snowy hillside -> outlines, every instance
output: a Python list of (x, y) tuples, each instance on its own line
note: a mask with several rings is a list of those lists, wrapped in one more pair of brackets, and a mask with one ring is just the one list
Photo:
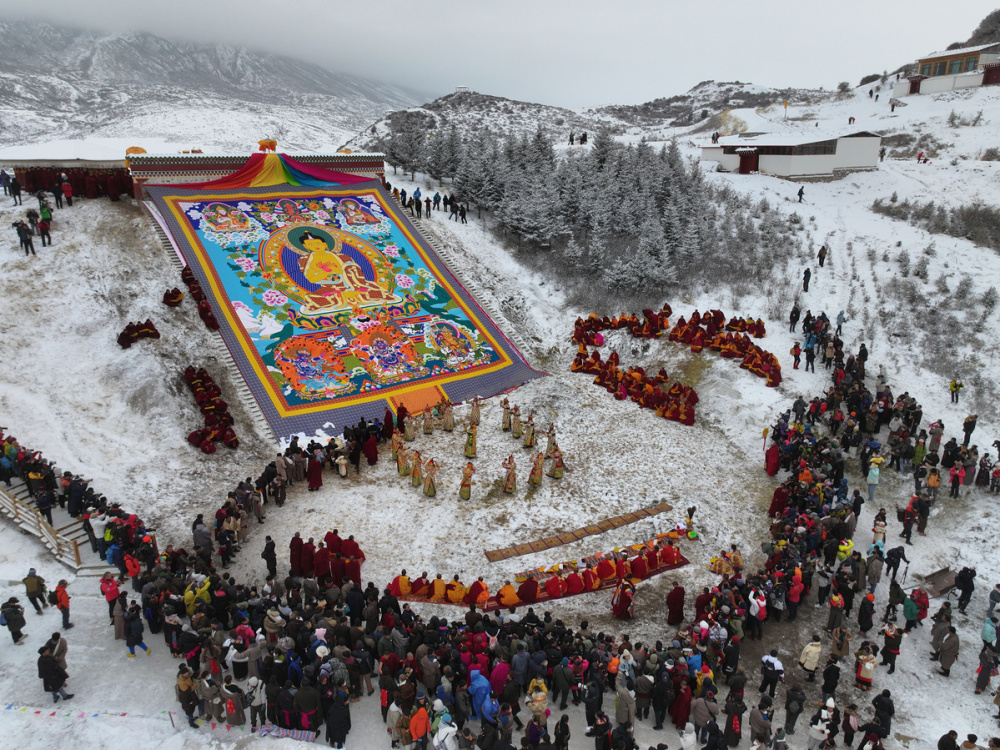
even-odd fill
[(410, 106), (427, 97), (419, 93), (350, 75), (334, 72), (290, 58), (226, 46), (175, 43), (147, 34), (104, 35), (36, 23), (0, 23), (0, 48), (6, 50), (0, 62), (0, 116), (6, 126), (0, 130), (0, 146), (95, 137), (127, 136), (139, 146), (143, 138), (162, 139), (180, 148), (200, 147), (209, 151), (241, 151), (260, 138), (275, 137), (290, 151), (335, 151), (354, 133), (389, 110)]
[[(571, 373), (573, 320), (594, 311), (577, 303), (553, 247), (523, 247), (500, 235), (498, 214), (471, 210), (467, 226), (434, 211), (418, 227), (443, 248), (448, 264), (537, 368), (551, 373), (508, 394), (544, 428), (555, 423), (568, 469), (565, 478), (525, 492), (527, 453), (501, 429), (497, 399), (484, 402), (473, 500), (456, 502), (463, 459), (460, 433), (419, 435), (414, 447), (441, 462), (436, 498), (425, 497), (399, 477), (384, 448), (377, 464), (341, 481), (328, 472), (318, 493), (296, 484), (284, 508), (270, 508), (231, 569), (240, 580), (261, 580), (263, 534), (274, 536), (283, 568), (290, 535), (319, 536), (334, 527), (355, 535), (367, 554), (362, 577), (384, 586), (400, 569), (485, 578), (492, 591), (517, 572), (640, 541), (670, 528), (692, 504), (700, 540), (682, 542), (692, 565), (640, 584), (631, 636), (646, 641), (665, 638), (663, 600), (676, 578), (691, 594), (718, 581), (704, 567), (720, 549), (738, 542), (752, 567), (764, 563), (759, 544), (767, 535), (766, 509), (776, 483), (763, 472), (762, 431), (800, 395), (808, 400), (829, 388), (830, 370), (792, 369), (787, 315), (793, 303), (814, 313), (845, 311), (845, 351), (868, 345), (870, 375), (883, 368), (895, 395), (907, 390), (923, 405), (924, 423), (943, 418), (949, 439), (971, 411), (980, 416), (972, 441), (985, 454), (1000, 434), (999, 267), (996, 250), (950, 232), (947, 220), (914, 225), (871, 210), (875, 202), (934, 204), (931, 216), (969, 205), (1000, 211), (1000, 86), (905, 98), (891, 111), (889, 85), (869, 84), (839, 96), (707, 82), (680, 99), (579, 113), (474, 94), (455, 94), (407, 111), (436, 128), (455, 124), (470, 144), (539, 128), (562, 144), (568, 132), (610, 123), (622, 145), (675, 139), (684, 158), (697, 159), (714, 116), (720, 129), (801, 135), (869, 130), (883, 134), (888, 155), (875, 171), (804, 184), (804, 202), (795, 199), (799, 184), (764, 175), (722, 173), (702, 164), (703, 180), (799, 227), (789, 261), (745, 273), (745, 280), (723, 285), (678, 279), (667, 298), (676, 317), (711, 308), (766, 320), (767, 336), (758, 343), (782, 362), (783, 383), (772, 389), (728, 360), (664, 341), (608, 335), (624, 366), (636, 364), (697, 388), (700, 399), (694, 427), (667, 422), (592, 385), (593, 377)], [(177, 270), (156, 239), (153, 219), (135, 202), (80, 201), (55, 213), (52, 248), (25, 259), (9, 227), (29, 206), (1, 201), (0, 298), (9, 310), (0, 328), (0, 424), (66, 469), (91, 477), (99, 491), (145, 517), (164, 544), (190, 546), (193, 515), (212, 513), (236, 482), (258, 473), (276, 447), (240, 404), (225, 353), (186, 300), (176, 311), (159, 303), (163, 290), (180, 284)], [(131, 49), (131, 36), (77, 53), (73, 78), (47, 74), (42, 61), (32, 74), (0, 72), (1, 115), (19, 130), (0, 134), (2, 145), (94, 134), (116, 145), (131, 137), (239, 150), (265, 133), (306, 152), (323, 150), (392, 109), (417, 101), (335, 100), (313, 89), (321, 74), (304, 70), (287, 107), (271, 103), (262, 69), (235, 51), (212, 52), (219, 88), (191, 93), (171, 85), (109, 80), (118, 74), (107, 49)], [(0, 713), (0, 724), (15, 747), (34, 743), (93, 744), (113, 725), (118, 745), (243, 747), (250, 742), (240, 731), (203, 727), (198, 737), (169, 724), (175, 664), (156, 635), (153, 657), (128, 660), (104, 626), (105, 607), (92, 578), (73, 581), (78, 629), (69, 634), (74, 716), (48, 716), (50, 700), (34, 677), (34, 650), (7, 648), (0, 669), (0, 696), (13, 710)], [(963, 649), (948, 679), (929, 660), (929, 626), (906, 635), (896, 675), (878, 671), (874, 687), (892, 689), (897, 712), (887, 749), (930, 750), (947, 729), (978, 733), (981, 745), (998, 733), (992, 697), (971, 692), (988, 589), (1000, 578), (1000, 560), (990, 554), (1000, 530), (994, 494), (964, 488), (958, 499), (939, 498), (924, 536), (908, 547), (907, 588), (934, 569), (976, 564), (980, 573), (968, 616), (955, 616)], [(180, 375), (188, 363), (208, 368), (232, 406), (241, 448), (206, 457), (184, 441), (199, 416)], [(488, 564), (482, 551), (561, 532), (664, 500), (676, 511), (548, 551)], [(753, 699), (762, 648), (778, 648), (791, 680), (803, 678), (795, 666), (801, 647), (827, 622), (813, 595), (796, 622), (767, 624), (765, 641), (743, 646)], [(37, 545), (0, 523), (0, 597), (16, 595), (30, 559), (50, 581), (64, 575)], [(598, 629), (621, 633), (604, 593), (576, 597), (546, 606), (571, 625), (586, 617)], [(855, 539), (859, 549), (869, 546), (874, 509), (906, 504), (912, 481), (885, 469), (876, 502), (865, 504)], [(388, 746), (375, 695), (352, 705), (351, 749)], [(113, 341), (125, 322), (153, 318), (163, 337), (122, 350)], [(838, 693), (839, 703), (856, 702), (867, 721), (872, 695), (855, 689), (848, 658)], [(620, 312), (620, 295), (607, 292), (602, 268), (591, 268), (589, 286), (606, 313)], [(501, 461), (513, 452), (520, 466), (518, 494), (500, 493)], [(415, 182), (391, 175), (395, 186), (453, 193), (454, 185), (417, 173)], [(640, 745), (679, 742), (673, 729), (654, 733), (646, 721), (635, 732)], [(48, 613), (28, 620), (33, 647), (58, 620)], [(573, 750), (593, 746), (582, 730), (582, 709), (572, 708)], [(967, 384), (960, 404), (951, 404), (946, 384), (957, 375)], [(851, 488), (865, 483), (855, 455), (846, 472)], [(414, 605), (422, 614), (455, 617), (459, 609)], [(806, 748), (805, 714), (790, 748)], [(384, 119), (351, 144), (387, 133)], [(593, 142), (560, 155), (576, 160), (595, 149)], [(879, 585), (876, 611), (885, 611), (888, 586)], [(807, 685), (810, 707), (819, 699), (818, 683)], [(830, 248), (824, 268), (815, 261), (820, 245)], [(809, 293), (801, 291), (804, 268), (813, 272)], [(225, 93), (226, 81), (246, 87), (239, 96)], [(688, 107), (695, 123), (679, 125)]]

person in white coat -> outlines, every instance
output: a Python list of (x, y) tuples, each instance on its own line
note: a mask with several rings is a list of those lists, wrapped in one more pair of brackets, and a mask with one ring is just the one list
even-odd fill
[(811, 640), (803, 649), (800, 655), (799, 662), (800, 667), (808, 674), (807, 682), (815, 682), (815, 673), (819, 662), (821, 651), (821, 641), (818, 635), (813, 635)]
[(434, 736), (434, 744), (435, 750), (459, 750), (458, 737), (458, 728), (452, 721), (451, 715), (446, 713), (442, 717), (438, 726), (438, 730)]

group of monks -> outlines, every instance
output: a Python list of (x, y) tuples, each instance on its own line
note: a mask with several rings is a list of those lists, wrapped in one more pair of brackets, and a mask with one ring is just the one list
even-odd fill
[(148, 319), (143, 323), (134, 323), (130, 322), (120, 334), (117, 339), (117, 343), (124, 349), (128, 349), (133, 344), (144, 338), (160, 339), (160, 334), (150, 319)]
[(434, 579), (429, 579), (426, 571), (411, 581), (405, 569), (388, 585), (390, 593), (398, 598), (409, 600), (424, 600), (429, 602), (459, 604), (472, 604), (482, 607), (486, 606), (490, 598), (488, 587), (481, 576), (467, 588), (461, 581), (459, 576), (455, 575), (451, 581), (445, 581), (439, 573)]
[(616, 585), (625, 580), (648, 578), (664, 569), (675, 567), (684, 560), (672, 539), (650, 545), (630, 558), (627, 552), (614, 553), (592, 562), (587, 562), (583, 570), (568, 568), (528, 576), (516, 587), (508, 580), (493, 597), (481, 576), (467, 588), (456, 574), (451, 581), (445, 581), (439, 573), (434, 579), (428, 579), (426, 572), (412, 581), (404, 570), (393, 579), (388, 588), (393, 595), (402, 599), (478, 606), (485, 609), (507, 608), (589, 592)]
[(345, 577), (352, 581), (356, 586), (362, 586), (361, 565), (367, 558), (352, 535), (343, 540), (339, 535), (339, 530), (335, 529), (327, 532), (322, 541), (316, 544), (313, 538), (304, 541), (296, 531), (289, 544), (291, 570), (295, 576), (311, 575), (322, 584), (332, 582), (339, 586)]
[(693, 352), (701, 352), (705, 347), (718, 352), (724, 358), (742, 358), (741, 367), (760, 377), (767, 378), (767, 387), (775, 387), (781, 383), (780, 365), (776, 357), (753, 342), (751, 338), (762, 338), (766, 335), (763, 321), (733, 317), (726, 323), (725, 314), (717, 309), (702, 315), (696, 310), (687, 321), (681, 316), (668, 335), (669, 340), (688, 345)]
[(162, 299), (162, 303), (170, 307), (178, 307), (182, 302), (184, 295), (180, 289), (175, 287), (165, 292)]
[(221, 397), (221, 390), (204, 369), (196, 369), (189, 365), (184, 372), (184, 377), (204, 417), (205, 425), (203, 429), (193, 431), (187, 438), (190, 444), (198, 447), (205, 453), (210, 454), (216, 452), (215, 442), (221, 442), (229, 448), (238, 448), (239, 441), (233, 429), (233, 417), (228, 411), (228, 405)]
[(40, 190), (51, 191), (63, 182), (62, 176), (65, 172), (67, 182), (72, 186), (72, 194), (92, 199), (107, 196), (113, 201), (118, 201), (122, 193), (133, 194), (133, 181), (128, 169), (102, 169), (34, 167), (26, 169), (16, 169), (15, 174), (25, 192), (34, 193)]
[[(594, 384), (603, 387), (618, 400), (631, 400), (643, 408), (654, 409), (657, 416), (692, 426), (695, 415), (694, 407), (699, 398), (693, 388), (675, 382), (668, 388), (661, 387), (671, 380), (663, 368), (653, 377), (648, 376), (643, 367), (630, 367), (623, 371), (619, 366), (619, 354), (614, 350), (605, 362), (597, 348), (605, 343), (600, 331), (612, 329), (627, 329), (636, 337), (654, 338), (669, 327), (670, 306), (665, 304), (658, 314), (646, 308), (641, 321), (634, 315), (598, 318), (594, 313), (585, 320), (577, 318), (573, 339), (578, 345), (578, 353), (570, 368), (574, 372), (584, 372), (595, 376)], [(587, 346), (595, 347), (591, 353)]]
[[(213, 331), (218, 331), (220, 327), (218, 322), (213, 313), (206, 297), (189, 266), (185, 266), (182, 270), (181, 276), (197, 305), (198, 312), (206, 327)], [(165, 304), (167, 295), (165, 293), (164, 298)]]

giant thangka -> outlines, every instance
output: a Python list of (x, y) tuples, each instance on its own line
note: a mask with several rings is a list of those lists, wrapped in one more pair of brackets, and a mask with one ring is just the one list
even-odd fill
[(149, 186), (149, 192), (182, 254), (207, 293), (229, 350), (277, 436), (339, 430), (361, 418), (381, 417), (386, 404), (418, 412), (445, 397), (455, 403), (508, 390), (542, 374), (534, 370), (400, 212), (380, 182), (304, 166), (282, 155), (253, 156), (242, 172), (220, 181), (193, 186)]

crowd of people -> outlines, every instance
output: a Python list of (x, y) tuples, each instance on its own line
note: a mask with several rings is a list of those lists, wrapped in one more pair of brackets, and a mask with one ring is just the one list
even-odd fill
[[(821, 673), (823, 698), (836, 697), (842, 664), (853, 656), (854, 685), (863, 692), (874, 689), (878, 665), (893, 674), (905, 637), (929, 621), (929, 659), (941, 677), (949, 678), (959, 653), (958, 615), (966, 615), (975, 586), (976, 568), (969, 564), (956, 573), (957, 613), (946, 599), (932, 616), (928, 593), (920, 586), (904, 590), (900, 571), (916, 525), (918, 536), (928, 536), (928, 519), (937, 500), (941, 471), (949, 471), (955, 497), (964, 485), (987, 486), (989, 480), (971, 481), (981, 459), (981, 476), (991, 474), (988, 454), (980, 459), (976, 446), (969, 446), (977, 416), (969, 415), (963, 426), (963, 445), (953, 436), (942, 445), (945, 428), (940, 418), (924, 427), (923, 407), (908, 393), (894, 394), (881, 367), (873, 389), (866, 386), (866, 348), (844, 359), (842, 343), (823, 314), (814, 320), (808, 313), (804, 324), (834, 371), (826, 393), (807, 402), (800, 396), (773, 426), (765, 461), (769, 476), (784, 470), (790, 474), (775, 490), (770, 507), (771, 537), (762, 548), (768, 558), (756, 592), (759, 621), (794, 619), (814, 588), (817, 606), (828, 607), (829, 654), (823, 662), (819, 635), (803, 650), (799, 661), (811, 681)], [(993, 612), (1000, 599), (999, 583), (976, 633), (982, 638), (972, 692), (984, 693), (997, 669), (998, 621)], [(909, 500), (892, 514), (880, 506), (874, 516), (871, 542), (861, 540), (858, 520), (865, 502), (881, 506), (879, 486), (887, 470), (914, 484)], [(867, 735), (885, 737), (891, 727), (894, 705), (887, 687), (873, 699), (874, 718), (862, 727)], [(826, 727), (826, 740), (833, 738), (834, 719), (840, 715), (846, 740), (848, 723), (858, 727), (858, 705), (847, 705), (842, 712), (834, 701)], [(846, 470), (853, 455), (867, 488), (850, 490)], [(899, 525), (898, 545), (889, 541), (895, 532), (889, 530), (893, 515)], [(901, 606), (905, 628), (897, 625)], [(790, 317), (793, 328), (797, 320), (797, 308)], [(875, 600), (885, 601), (884, 613)]]
[(405, 188), (393, 187), (390, 182), (385, 182), (386, 190), (391, 191), (392, 197), (399, 201), (403, 208), (409, 208), (412, 217), (421, 218), (426, 215), (429, 219), (433, 211), (443, 210), (449, 214), (448, 219), (467, 225), (468, 203), (461, 201), (454, 195), (450, 196), (446, 193), (442, 196), (440, 192), (435, 192), (433, 196), (425, 196), (418, 186), (409, 195)]
[[(42, 247), (52, 246), (51, 231), (53, 216), (53, 211), (45, 192), (39, 190), (36, 195), (38, 202), (38, 208), (31, 207), (27, 210), (23, 219), (19, 219), (13, 222), (12, 226), (18, 237), (20, 248), (24, 250), (25, 256), (36, 256), (33, 240), (34, 236), (39, 236)], [(3, 184), (5, 194), (9, 192), (13, 196), (15, 205), (23, 205), (21, 198), (22, 188), (16, 178), (11, 178), (0, 169), (0, 180)], [(63, 191), (54, 188), (57, 201), (57, 206), (61, 208)], [(67, 183), (61, 183), (68, 188), (69, 192), (67, 199), (71, 205), (72, 190)]]
[[(263, 524), (269, 505), (284, 506), (288, 485), (322, 486), (324, 467), (341, 474), (385, 442), (401, 446), (414, 421), (404, 410), (349, 427), (327, 444), (293, 442), (254, 479), (248, 477), (231, 492), (210, 522), (201, 514), (193, 521), (191, 552), (170, 546), (157, 551), (143, 522), (95, 493), (81, 477), (56, 476), (51, 464), (10, 437), (3, 438), (0, 480), (22, 477), (37, 500), (59, 502), (83, 520), (95, 552), (119, 570), (100, 579), (110, 622), (130, 653), (151, 650), (144, 633), (162, 634), (166, 648), (177, 661), (177, 698), (192, 727), (205, 720), (321, 732), (333, 748), (347, 743), (353, 704), (376, 694), (391, 748), (567, 748), (573, 732), (593, 738), (597, 750), (636, 750), (635, 727), (644, 721), (663, 731), (669, 717), (685, 749), (737, 747), (747, 733), (752, 744), (785, 750), (796, 732), (806, 733), (810, 750), (828, 750), (860, 740), (859, 750), (878, 750), (892, 729), (896, 708), (890, 685), (905, 634), (929, 630), (928, 659), (948, 679), (959, 652), (958, 615), (968, 615), (977, 571), (970, 565), (957, 573), (958, 607), (946, 600), (932, 615), (926, 591), (902, 588), (912, 527), (923, 535), (937, 495), (931, 472), (948, 462), (965, 467), (976, 416), (966, 419), (964, 445), (948, 439), (940, 419), (923, 430), (923, 410), (907, 393), (895, 396), (883, 377), (868, 391), (862, 353), (834, 363), (844, 371), (821, 398), (797, 401), (775, 422), (766, 459), (768, 474), (791, 473), (773, 492), (763, 566), (750, 568), (735, 545), (711, 563), (720, 583), (702, 590), (689, 609), (684, 588), (675, 584), (666, 599), (667, 632), (651, 644), (569, 623), (548, 612), (534, 612), (541, 588), (532, 578), (516, 590), (509, 581), (492, 598), (485, 582), (400, 575), (382, 589), (360, 575), (365, 555), (358, 542), (332, 529), (318, 543), (295, 534), (288, 544), (288, 575), (280, 575), (276, 541), (264, 537), (265, 581), (239, 582), (227, 569), (235, 555), (247, 553), (254, 521)], [(818, 630), (797, 656), (802, 678), (787, 673), (777, 648), (750, 665), (740, 656), (745, 640), (771, 641), (778, 622), (795, 621), (808, 603), (827, 608), (825, 636)], [(869, 545), (857, 527), (861, 507), (879, 496), (879, 475), (886, 469), (913, 476), (914, 496), (898, 514), (901, 544), (888, 544), (891, 513), (876, 513)], [(998, 583), (983, 621), (975, 693), (985, 692), (997, 665)], [(562, 594), (572, 578), (629, 580), (640, 562), (649, 571), (648, 554), (554, 577)], [(39, 675), (54, 701), (69, 699), (54, 642), (39, 651)], [(458, 617), (422, 617), (406, 598), (464, 605)], [(23, 643), (24, 617), (15, 598), (0, 609), (15, 641)], [(868, 488), (850, 491), (846, 471), (854, 448)], [(30, 603), (45, 606), (44, 582), (32, 571), (24, 582)], [(586, 728), (574, 727), (567, 712), (570, 701), (585, 708)], [(941, 737), (940, 750), (956, 750), (956, 732)], [(653, 565), (660, 565), (673, 544), (656, 547)], [(820, 700), (807, 699), (807, 684), (819, 681)], [(840, 676), (848, 664), (854, 676), (852, 688)], [(503, 428), (513, 425), (513, 411), (505, 407)]]

